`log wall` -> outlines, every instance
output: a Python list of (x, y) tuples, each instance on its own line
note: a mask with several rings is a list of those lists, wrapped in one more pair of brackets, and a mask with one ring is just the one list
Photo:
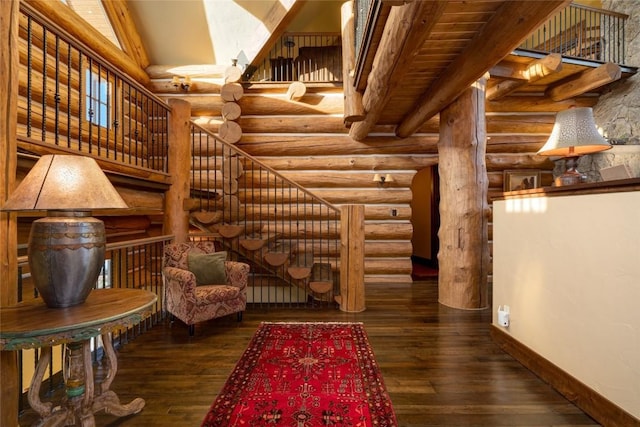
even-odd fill
[[(269, 88), (264, 85), (244, 84), (244, 94), (237, 102), (243, 114), (237, 119), (243, 134), (236, 146), (334, 205), (363, 204), (365, 208), (365, 282), (411, 282), (411, 241), (413, 230), (411, 214), (412, 180), (417, 171), (438, 164), (439, 117), (427, 121), (415, 135), (403, 139), (395, 137), (393, 126), (377, 125), (364, 141), (356, 141), (350, 137), (343, 121), (343, 93), (341, 88), (308, 85), (305, 94), (298, 100), (290, 100), (285, 85)], [(486, 160), (490, 200), (503, 192), (504, 170), (542, 170), (542, 183), (548, 185), (552, 182), (551, 172), (553, 165), (548, 159), (534, 154), (546, 141), (554, 122), (554, 111), (534, 111), (529, 114), (521, 114), (516, 107), (512, 112), (501, 102), (487, 102), (487, 129), (488, 139)], [(192, 104), (192, 121), (217, 134), (224, 122), (223, 111), (224, 101), (220, 95), (221, 85), (195, 82), (194, 89), (189, 94), (159, 93), (164, 99), (181, 97)], [(392, 175), (395, 181), (382, 185), (372, 181), (375, 173)], [(151, 86), (160, 89), (166, 87), (160, 79), (154, 79)], [(249, 174), (244, 178), (250, 181), (256, 179)], [(203, 163), (200, 169), (207, 169), (207, 164)]]

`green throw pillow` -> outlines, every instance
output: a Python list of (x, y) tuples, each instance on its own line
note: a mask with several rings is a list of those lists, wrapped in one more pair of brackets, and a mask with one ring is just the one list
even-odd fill
[(224, 262), (227, 257), (227, 252), (223, 251), (212, 253), (211, 254), (197, 253), (188, 253), (188, 268), (195, 276), (197, 285), (226, 284), (227, 280)]

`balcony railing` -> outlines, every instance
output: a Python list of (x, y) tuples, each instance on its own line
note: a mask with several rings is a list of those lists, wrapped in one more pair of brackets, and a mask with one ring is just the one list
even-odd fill
[(339, 33), (287, 33), (278, 40), (265, 59), (252, 70), (245, 74), (245, 79), (251, 81), (278, 81), (287, 82), (292, 81), (315, 82), (342, 82), (342, 68), (341, 37)]
[(23, 150), (42, 154), (50, 150), (70, 150), (117, 163), (122, 168), (128, 166), (138, 169), (143, 168), (162, 173), (167, 173), (167, 127), (169, 110), (168, 106), (139, 84), (126, 76), (78, 41), (47, 20), (25, 2), (21, 2), (19, 30), (20, 44), (20, 62), (18, 110), (18, 147)]
[(625, 58), (625, 23), (628, 16), (622, 14), (577, 4), (572, 4), (555, 15), (530, 35), (519, 48), (523, 49), (532, 50), (548, 53), (559, 53), (566, 56), (595, 61), (624, 64)]

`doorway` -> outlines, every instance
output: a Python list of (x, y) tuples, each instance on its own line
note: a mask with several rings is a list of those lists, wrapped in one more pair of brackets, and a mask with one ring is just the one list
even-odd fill
[(421, 280), (425, 278), (437, 276), (438, 262), (437, 257), (439, 245), (438, 232), (440, 223), (439, 210), (439, 182), (438, 167), (436, 165), (418, 171), (411, 182), (412, 198), (411, 206), (412, 210), (411, 220), (413, 228), (412, 243), (413, 248), (412, 257), (413, 271), (412, 276), (414, 280)]

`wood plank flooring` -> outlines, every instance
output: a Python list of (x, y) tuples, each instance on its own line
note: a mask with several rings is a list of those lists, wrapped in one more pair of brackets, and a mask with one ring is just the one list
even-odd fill
[[(593, 426), (599, 425), (495, 345), (489, 337), (490, 310), (464, 311), (448, 308), (437, 303), (437, 279), (408, 284), (367, 286), (367, 310), (361, 313), (343, 313), (336, 308), (322, 309), (248, 308), (241, 323), (236, 323), (236, 315), (196, 325), (195, 336), (190, 338), (186, 326), (177, 321), (171, 326), (167, 323), (158, 325), (119, 349), (119, 369), (112, 388), (125, 404), (135, 397), (143, 397), (147, 404), (141, 413), (121, 419), (105, 414), (99, 414), (96, 419), (98, 426), (199, 426), (207, 411), (240, 357), (261, 321), (360, 321), (364, 324), (394, 406), (399, 425), (405, 427), (450, 426)], [(32, 410), (27, 410), (20, 418), (20, 426), (31, 425), (36, 419)]]

